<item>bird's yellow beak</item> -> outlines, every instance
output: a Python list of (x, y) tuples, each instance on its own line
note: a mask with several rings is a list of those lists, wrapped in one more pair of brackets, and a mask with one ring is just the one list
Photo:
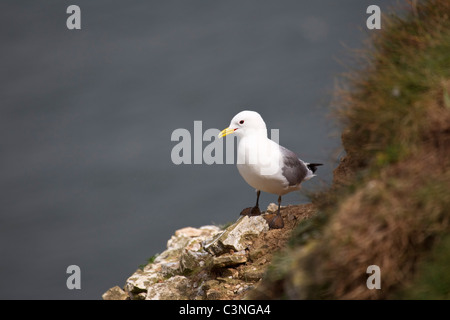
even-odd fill
[(223, 130), (219, 133), (218, 137), (221, 138), (229, 134), (235, 133), (233, 132), (237, 129), (227, 128)]

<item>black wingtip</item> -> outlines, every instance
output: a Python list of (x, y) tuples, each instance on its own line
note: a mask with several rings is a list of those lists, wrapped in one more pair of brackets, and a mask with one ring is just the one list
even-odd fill
[(321, 166), (324, 164), (318, 163), (311, 163), (306, 166), (314, 173), (316, 172), (317, 168), (317, 166)]

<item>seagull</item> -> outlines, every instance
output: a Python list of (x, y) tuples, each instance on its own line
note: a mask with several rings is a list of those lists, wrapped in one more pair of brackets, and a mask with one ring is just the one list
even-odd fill
[(318, 166), (323, 165), (319, 163), (307, 163), (302, 160), (293, 152), (281, 146), (272, 140), (268, 138), (266, 124), (258, 112), (245, 110), (240, 112), (232, 118), (229, 127), (221, 131), (217, 137), (221, 138), (231, 134), (236, 134), (239, 138), (237, 153), (237, 167), (240, 174), (249, 185), (256, 189), (257, 194), (256, 205), (251, 208), (244, 209), (240, 214), (251, 215), (260, 215), (259, 203), (259, 199), (261, 191), (278, 195), (278, 210), (276, 215), (269, 223), (270, 229), (279, 229), (284, 227), (284, 223), (280, 213), (281, 197), (286, 194), (301, 188), (301, 183), (314, 177)]

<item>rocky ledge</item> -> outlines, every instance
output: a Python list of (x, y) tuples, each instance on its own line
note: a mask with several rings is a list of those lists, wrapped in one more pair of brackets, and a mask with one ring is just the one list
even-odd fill
[(105, 300), (174, 300), (187, 299), (191, 300), (244, 299), (253, 290), (257, 290), (258, 285), (272, 259), (273, 254), (283, 248), (291, 231), (300, 221), (313, 215), (315, 211), (312, 204), (283, 207), (281, 213), (285, 223), (285, 228), (270, 230), (266, 221), (278, 207), (271, 203), (264, 214), (260, 216), (242, 216), (234, 223), (224, 229), (214, 226), (205, 226), (198, 228), (187, 227), (176, 231), (167, 244), (167, 249), (156, 257), (153, 262), (138, 270), (127, 279), (123, 288), (116, 286), (105, 292), (102, 297)]

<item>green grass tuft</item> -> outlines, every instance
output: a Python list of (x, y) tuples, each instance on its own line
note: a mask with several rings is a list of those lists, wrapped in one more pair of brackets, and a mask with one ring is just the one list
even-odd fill
[(155, 260), (157, 258), (158, 254), (156, 254), (147, 259), (147, 262), (144, 264), (139, 265), (138, 268), (138, 269), (143, 270), (147, 265), (152, 264)]
[(450, 234), (446, 234), (437, 243), (428, 257), (420, 262), (418, 268), (418, 274), (411, 284), (407, 286), (396, 295), (396, 298), (400, 299), (421, 300), (429, 300), (450, 299), (450, 273), (448, 267), (450, 264)]

